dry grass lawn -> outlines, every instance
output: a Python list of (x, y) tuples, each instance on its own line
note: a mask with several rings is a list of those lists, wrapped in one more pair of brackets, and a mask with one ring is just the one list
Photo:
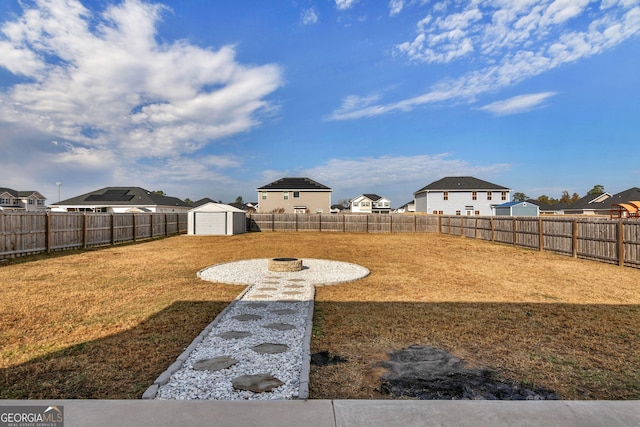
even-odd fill
[(471, 364), (496, 370), (504, 378), (553, 389), (564, 399), (640, 399), (640, 270), (631, 269), (457, 237), (428, 234), (352, 234), (314, 233), (254, 233), (236, 236), (179, 236), (131, 245), (10, 260), (0, 264), (0, 398), (137, 398), (201, 331), (243, 289), (238, 286), (209, 283), (198, 280), (195, 273), (206, 266), (234, 260), (287, 256), (341, 260), (369, 267), (372, 275), (358, 282), (317, 288), (312, 351), (326, 350), (347, 358), (348, 363), (311, 369), (311, 398), (387, 398), (378, 393), (380, 369), (375, 364), (385, 359), (388, 352), (414, 344), (432, 345), (449, 351)]

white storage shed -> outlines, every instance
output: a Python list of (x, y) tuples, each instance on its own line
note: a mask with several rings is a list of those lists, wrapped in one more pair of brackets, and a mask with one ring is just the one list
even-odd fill
[(188, 235), (232, 235), (246, 232), (246, 212), (229, 205), (210, 202), (190, 210), (188, 213)]

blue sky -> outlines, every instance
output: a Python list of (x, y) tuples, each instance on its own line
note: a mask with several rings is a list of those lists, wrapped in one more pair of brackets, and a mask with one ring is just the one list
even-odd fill
[(613, 193), (640, 185), (640, 0), (443, 0), (333, 0), (216, 1), (4, 0), (0, 5), (0, 186), (42, 192), (51, 204), (56, 201), (59, 181), (63, 199), (106, 186), (138, 186), (193, 200), (208, 197), (229, 202), (241, 195), (245, 201), (257, 200), (256, 188), (285, 176), (307, 176), (333, 188), (333, 202), (375, 192), (399, 206), (413, 198), (413, 192), (444, 176), (471, 175), (535, 197), (543, 194), (558, 198), (563, 190), (583, 195), (598, 183)]

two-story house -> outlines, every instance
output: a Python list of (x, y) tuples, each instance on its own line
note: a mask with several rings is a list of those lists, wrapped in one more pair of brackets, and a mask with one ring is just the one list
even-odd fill
[(414, 193), (416, 212), (423, 212), (441, 215), (484, 215), (489, 216), (494, 214), (493, 206), (507, 202), (511, 200), (511, 189), (472, 177), (463, 176), (461, 177), (446, 177), (427, 185)]
[(9, 211), (45, 211), (46, 207), (45, 203), (46, 199), (42, 194), (36, 191), (18, 191), (8, 188), (0, 187), (0, 210)]
[(258, 212), (263, 213), (277, 212), (288, 213), (330, 213), (332, 189), (311, 179), (304, 177), (285, 177), (257, 189), (258, 195)]
[(363, 194), (350, 201), (351, 207), (351, 212), (356, 213), (373, 213), (386, 214), (390, 213), (390, 201), (387, 199), (376, 194)]

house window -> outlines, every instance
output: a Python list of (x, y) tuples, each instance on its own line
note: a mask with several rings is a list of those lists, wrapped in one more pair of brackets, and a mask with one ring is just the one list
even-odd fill
[(0, 204), (8, 205), (9, 203), (9, 199), (5, 198), (0, 198)]
[(475, 213), (476, 216), (479, 216), (480, 215), (480, 211), (478, 210), (476, 210)]
[(267, 194), (269, 193), (265, 192), (262, 192), (261, 195), (261, 199), (263, 200), (267, 200)]
[(504, 202), (505, 201), (507, 200), (507, 196), (508, 192), (504, 192), (504, 190), (501, 194), (501, 198)]
[(293, 198), (299, 198), (300, 196), (300, 192), (298, 191), (294, 191), (293, 194)]
[(34, 200), (33, 199), (29, 199), (29, 205), (33, 205), (34, 204)]
[(444, 193), (443, 191), (443, 200), (448, 200), (449, 198), (449, 193), (445, 191)]
[(443, 215), (443, 211), (441, 210), (439, 211), (438, 212), (439, 215)]
[(477, 193), (478, 192), (474, 191), (472, 193), (472, 200), (477, 200)]
[(456, 213), (456, 215), (460, 216), (461, 215), (461, 211), (459, 210), (457, 210)]
[(288, 200), (289, 198), (289, 193), (290, 192), (287, 191), (283, 192), (283, 198), (284, 200)]
[(438, 214), (438, 211), (437, 210), (433, 210), (433, 214), (436, 215)]
[(487, 200), (492, 200), (492, 192), (487, 192)]
[(43, 206), (44, 202), (43, 204), (44, 201), (42, 200), (38, 200), (37, 203), (38, 206)]

